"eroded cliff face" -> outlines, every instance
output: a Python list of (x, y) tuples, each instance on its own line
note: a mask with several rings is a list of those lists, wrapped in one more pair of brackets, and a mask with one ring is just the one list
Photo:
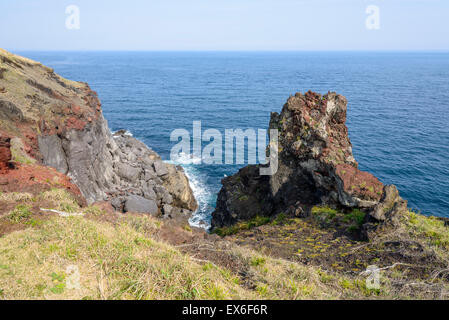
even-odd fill
[(10, 138), (5, 136), (0, 136), (0, 174), (9, 171), (10, 167), (11, 156), (10, 145)]
[[(369, 173), (358, 170), (358, 165), (353, 156), (351, 143), (348, 136), (348, 130), (345, 124), (346, 118), (347, 103), (346, 98), (335, 93), (330, 93), (324, 96), (308, 91), (305, 95), (299, 94), (289, 98), (280, 115), (273, 113), (270, 122), (270, 128), (277, 128), (279, 132), (280, 142), (279, 170), (270, 180), (274, 197), (279, 198), (282, 189), (296, 184), (301, 178), (288, 181), (289, 171), (302, 174), (317, 190), (316, 195), (321, 203), (340, 205), (348, 207), (372, 207), (379, 201), (382, 194), (383, 185), (379, 180)], [(297, 191), (301, 192), (304, 188), (300, 186)]]
[(52, 167), (71, 178), (72, 182), (77, 185), (88, 203), (110, 201), (116, 210), (149, 213), (154, 215), (183, 213), (188, 214), (197, 209), (197, 204), (187, 178), (181, 167), (164, 163), (158, 155), (144, 144), (123, 132), (112, 135), (101, 111), (101, 104), (95, 92), (85, 83), (71, 81), (63, 78), (39, 63), (10, 53), (0, 48), (0, 171), (32, 165), (38, 167), (42, 165)]
[[(394, 207), (397, 209), (406, 207), (406, 202), (401, 199), (394, 186), (385, 187), (378, 179), (371, 174), (358, 169), (358, 165), (352, 154), (352, 146), (348, 136), (348, 130), (345, 124), (346, 120), (347, 102), (346, 98), (335, 93), (329, 93), (323, 96), (309, 91), (304, 94), (298, 93), (288, 99), (280, 114), (272, 112), (269, 129), (278, 129), (279, 135), (278, 161), (280, 166), (273, 176), (259, 176), (258, 166), (249, 166), (239, 171), (236, 175), (222, 179), (223, 187), (219, 193), (216, 210), (213, 214), (212, 227), (219, 227), (227, 225), (259, 215), (269, 215), (284, 212), (300, 215), (306, 214), (311, 206), (324, 205), (346, 210), (355, 208), (367, 211), (372, 219), (378, 221), (385, 220)], [(385, 207), (386, 198), (390, 203)]]

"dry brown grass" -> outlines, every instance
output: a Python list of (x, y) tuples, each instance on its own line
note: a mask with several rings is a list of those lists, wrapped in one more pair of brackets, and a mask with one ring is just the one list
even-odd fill
[[(245, 247), (229, 243), (226, 247), (226, 254), (231, 255), (242, 269), (231, 271), (210, 261), (197, 259), (194, 253), (183, 253), (176, 248), (160, 241), (157, 235), (164, 222), (148, 216), (125, 215), (113, 223), (82, 217), (52, 217), (37, 224), (28, 224), (27, 229), (13, 232), (0, 238), (0, 298), (7, 299), (360, 299), (409, 298), (408, 293), (399, 293), (391, 288), (388, 281), (382, 281), (381, 290), (367, 290), (364, 276), (353, 277), (341, 272), (328, 272), (316, 267), (273, 258)], [(1, 200), (24, 206), (44, 200), (58, 210), (84, 212), (91, 216), (103, 214), (97, 207), (80, 208), (71, 195), (62, 189), (52, 189), (34, 197), (29, 194), (0, 194)], [(411, 214), (403, 228), (414, 237), (427, 237), (424, 241), (442, 250), (447, 248), (447, 229), (442, 222)], [(67, 286), (69, 266), (76, 266), (80, 273), (80, 289), (71, 289)], [(19, 207), (7, 216), (26, 219)]]
[[(207, 272), (202, 272), (202, 267), (177, 251), (162, 243), (156, 242), (144, 236), (125, 223), (115, 227), (109, 224), (96, 222), (82, 218), (64, 218), (56, 217), (44, 223), (40, 228), (27, 229), (10, 234), (0, 240), (0, 286), (3, 298), (10, 299), (122, 299), (147, 299), (220, 298), (242, 298), (245, 292), (235, 284), (224, 279), (218, 270), (212, 269)], [(81, 276), (81, 286), (79, 290), (66, 288), (67, 268), (72, 265), (78, 266)]]
[(4, 193), (0, 193), (0, 201), (3, 201), (8, 203), (21, 202), (31, 201), (33, 197), (32, 194), (28, 193), (11, 192), (5, 193), (7, 192), (2, 192)]
[[(199, 261), (162, 242), (156, 241), (151, 237), (160, 227), (160, 221), (144, 216), (140, 217), (132, 216), (123, 219), (115, 226), (109, 223), (94, 221), (81, 217), (55, 217), (38, 226), (15, 232), (0, 238), (0, 294), (3, 299), (333, 299), (357, 297), (364, 298), (367, 291), (351, 279), (327, 274), (318, 269), (264, 256), (245, 248), (233, 247), (232, 252), (247, 268), (247, 275), (255, 285), (249, 288), (239, 276), (226, 269), (211, 263)], [(80, 289), (69, 289), (66, 285), (67, 277), (67, 267), (75, 265), (80, 271)], [(342, 283), (351, 284), (342, 287)]]

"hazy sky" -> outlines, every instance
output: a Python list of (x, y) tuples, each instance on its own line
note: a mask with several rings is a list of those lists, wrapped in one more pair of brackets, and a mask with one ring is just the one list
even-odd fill
[[(0, 47), (10, 50), (294, 50), (449, 50), (449, 0), (131, 0), (125, 1), (101, 0), (0, 0)], [(80, 29), (66, 29), (66, 7), (70, 5), (76, 5), (80, 11)], [(370, 30), (366, 27), (367, 9), (372, 4), (379, 8), (379, 29)]]

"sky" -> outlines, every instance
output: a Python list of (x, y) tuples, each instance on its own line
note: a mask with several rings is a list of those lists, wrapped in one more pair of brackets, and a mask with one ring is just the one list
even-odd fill
[[(0, 0), (0, 47), (12, 51), (39, 50), (75, 50), (178, 51), (225, 50), (235, 51), (258, 50), (276, 51), (293, 50), (297, 51), (382, 50), (429, 51), (434, 50), (449, 51), (449, 0), (129, 0), (125, 1), (107, 0)], [(79, 9), (79, 15), (72, 11), (66, 12), (67, 7), (72, 5)]]

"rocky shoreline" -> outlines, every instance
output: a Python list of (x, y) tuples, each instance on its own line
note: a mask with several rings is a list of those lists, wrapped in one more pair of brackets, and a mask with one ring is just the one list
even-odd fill
[[(395, 186), (385, 185), (370, 173), (359, 170), (353, 155), (346, 125), (347, 100), (333, 91), (323, 95), (312, 92), (292, 95), (279, 113), (271, 113), (269, 128), (279, 131), (278, 170), (273, 176), (259, 175), (260, 166), (250, 165), (223, 179), (215, 210), (212, 214), (212, 233), (189, 226), (188, 219), (198, 206), (183, 167), (164, 162), (158, 154), (123, 130), (111, 133), (103, 116), (99, 99), (87, 84), (64, 79), (43, 65), (0, 49), (0, 248), (0, 286), (0, 298), (37, 298), (152, 299), (156, 298), (197, 299), (286, 299), (447, 298), (449, 294), (449, 229), (445, 219), (423, 216), (408, 209)], [(76, 262), (83, 271), (83, 292), (66, 290), (60, 282), (65, 268)], [(366, 270), (374, 266), (381, 274), (380, 287), (370, 288), (366, 285)]]
[[(107, 201), (118, 212), (136, 212), (168, 217), (179, 214), (190, 216), (198, 206), (182, 167), (163, 162), (159, 155), (141, 142), (122, 131), (111, 133), (101, 111), (101, 104), (95, 92), (91, 90), (87, 84), (67, 80), (54, 73), (53, 70), (31, 60), (17, 56), (2, 50), (0, 56), (2, 62), (0, 83), (2, 88), (0, 99), (0, 170), (5, 171), (18, 169), (30, 163), (35, 163), (37, 171), (41, 165), (54, 168), (78, 187), (81, 194), (88, 204)], [(11, 140), (21, 147), (15, 151), (15, 158), (11, 156)]]
[[(96, 94), (86, 84), (63, 79), (51, 69), (31, 60), (1, 50), (1, 79), (2, 93), (0, 97), (1, 112), (0, 169), (5, 173), (11, 167), (18, 169), (30, 163), (54, 168), (76, 185), (87, 204), (107, 202), (118, 212), (139, 212), (160, 216), (181, 215), (188, 216), (199, 207), (182, 167), (163, 162), (158, 154), (122, 130), (112, 135), (101, 112), (101, 104)], [(259, 216), (272, 216), (280, 212), (296, 216), (307, 216), (313, 206), (326, 206), (348, 212), (356, 208), (367, 214), (360, 232), (365, 239), (380, 222), (391, 221), (397, 212), (407, 210), (406, 202), (400, 198), (395, 186), (385, 186), (376, 178), (369, 173), (360, 171), (352, 153), (352, 147), (345, 124), (347, 105), (346, 98), (333, 92), (324, 95), (308, 92), (290, 97), (280, 113), (272, 113), (269, 128), (279, 130), (279, 168), (273, 176), (259, 176), (259, 166), (247, 166), (234, 175), (223, 179), (223, 188), (219, 191), (216, 209), (212, 215), (212, 229), (227, 226)]]

